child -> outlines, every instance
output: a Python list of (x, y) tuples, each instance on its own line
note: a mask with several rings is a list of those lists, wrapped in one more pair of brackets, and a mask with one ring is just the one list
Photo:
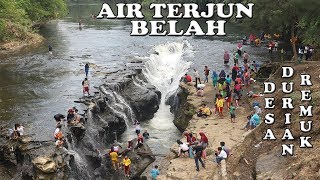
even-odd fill
[(158, 169), (158, 167), (159, 166), (155, 165), (154, 169), (151, 170), (151, 176), (152, 180), (156, 180), (157, 177), (160, 173)]
[(239, 107), (239, 96), (237, 92), (235, 90), (233, 94), (233, 99), (234, 99), (237, 107)]
[(219, 97), (217, 101), (217, 106), (219, 114), (221, 118), (223, 117), (223, 113), (224, 101), (225, 101), (222, 97), (222, 95), (219, 95)]
[(130, 167), (131, 161), (126, 155), (125, 157), (122, 162), (122, 163), (124, 167), (124, 171), (125, 177), (129, 177), (130, 175)]
[(230, 104), (232, 101), (232, 95), (230, 91), (228, 92), (227, 93), (227, 99), (226, 97), (227, 106), (228, 110), (230, 108)]
[(235, 119), (236, 115), (235, 117), (235, 112), (234, 112), (236, 108), (236, 107), (233, 106), (233, 103), (231, 103), (231, 105), (229, 109), (230, 110), (231, 122), (231, 123), (235, 123)]
[(217, 114), (218, 110), (218, 109), (217, 105), (219, 96), (218, 92), (215, 96), (215, 116)]
[(89, 94), (87, 95), (90, 96), (89, 89), (89, 82), (87, 78), (86, 78), (82, 81), (83, 91), (83, 95), (84, 97), (85, 93)]

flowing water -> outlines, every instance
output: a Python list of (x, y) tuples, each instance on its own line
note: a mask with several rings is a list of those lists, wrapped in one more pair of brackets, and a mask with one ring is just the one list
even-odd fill
[[(143, 72), (149, 82), (158, 88), (162, 94), (161, 104), (153, 119), (142, 123), (142, 130), (148, 129), (151, 137), (147, 142), (155, 153), (166, 153), (180, 135), (177, 129), (172, 122), (174, 116), (170, 112), (170, 107), (165, 104), (165, 99), (173, 93), (178, 87), (180, 78), (191, 69), (195, 68), (202, 74), (205, 64), (217, 71), (224, 69), (229, 70), (229, 67), (223, 66), (223, 50), (234, 51), (236, 47), (236, 40), (240, 38), (234, 33), (229, 33), (228, 37), (216, 39), (212, 38), (176, 37), (153, 37), (149, 36), (137, 37), (130, 36), (131, 27), (127, 21), (121, 20), (95, 20), (88, 18), (91, 13), (98, 12), (101, 4), (71, 5), (69, 16), (63, 20), (50, 22), (40, 31), (47, 40), (42, 46), (24, 51), (16, 56), (0, 58), (0, 119), (2, 123), (12, 126), (16, 121), (24, 125), (26, 134), (36, 134), (35, 139), (40, 140), (46, 140), (51, 139), (55, 128), (55, 123), (53, 117), (55, 113), (66, 113), (68, 108), (75, 106), (74, 101), (82, 97), (82, 89), (81, 82), (84, 77), (84, 64), (89, 62), (95, 65), (90, 68), (89, 77), (91, 87), (97, 87), (103, 83), (104, 74), (124, 69), (126, 64), (133, 59), (140, 59), (144, 61), (146, 66)], [(113, 111), (125, 119), (128, 126), (127, 130), (121, 137), (120, 141), (125, 142), (129, 139), (135, 137), (134, 129), (131, 125), (134, 118), (131, 108), (118, 93), (109, 91), (109, 95), (113, 98), (112, 103)], [(47, 44), (53, 45), (53, 55), (49, 55), (47, 51)], [(79, 17), (84, 18), (83, 27), (79, 30), (78, 21)], [(251, 55), (251, 60), (262, 61), (262, 57)], [(250, 53), (256, 51), (250, 47), (243, 47)], [(80, 110), (87, 108), (83, 105), (76, 105)], [(139, 85), (140, 81), (135, 79), (135, 84)], [(226, 31), (233, 32), (232, 28)], [(84, 162), (79, 158), (79, 163)], [(90, 88), (94, 91), (98, 89)], [(77, 158), (79, 155), (74, 153)]]

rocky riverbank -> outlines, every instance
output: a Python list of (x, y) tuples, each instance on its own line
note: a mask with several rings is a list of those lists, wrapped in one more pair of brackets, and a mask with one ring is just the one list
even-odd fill
[[(148, 83), (141, 72), (143, 66), (142, 62), (131, 62), (127, 64), (126, 69), (106, 74), (105, 83), (99, 86), (93, 96), (83, 98), (74, 102), (86, 104), (87, 108), (82, 115), (81, 124), (64, 126), (62, 132), (66, 138), (65, 148), (59, 149), (55, 147), (55, 140), (37, 142), (33, 140), (33, 135), (22, 137), (17, 140), (9, 140), (7, 127), (2, 127), (3, 132), (1, 136), (0, 161), (6, 168), (2, 170), (9, 173), (6, 177), (18, 179), (30, 178), (35, 179), (93, 179), (124, 179), (123, 171), (114, 171), (111, 167), (111, 163), (108, 157), (104, 155), (113, 142), (136, 120), (141, 121), (150, 119), (158, 109), (160, 104), (161, 94), (156, 88)], [(155, 160), (150, 149), (146, 143), (143, 148), (127, 154), (132, 161), (131, 172), (131, 178), (138, 178), (143, 172), (145, 168)], [(123, 149), (126, 149), (126, 142), (123, 142)], [(100, 155), (96, 152), (97, 148), (101, 151)]]
[[(230, 179), (320, 179), (319, 162), (319, 138), (320, 126), (317, 118), (320, 114), (320, 110), (318, 106), (320, 94), (319, 90), (320, 84), (319, 75), (319, 70), (320, 66), (319, 61), (311, 61), (298, 65), (291, 63), (286, 63), (282, 65), (294, 68), (295, 74), (292, 78), (286, 79), (281, 78), (282, 74), (281, 68), (276, 69), (273, 74), (269, 77), (269, 81), (274, 82), (278, 89), (275, 93), (267, 96), (276, 97), (276, 109), (265, 112), (275, 114), (275, 123), (271, 125), (262, 124), (246, 137), (244, 143), (238, 144), (235, 148), (236, 152), (228, 165), (228, 172)], [(284, 111), (281, 107), (281, 97), (289, 97), (293, 99), (294, 109), (291, 110), (291, 125), (284, 125)], [(295, 146), (294, 155), (286, 157), (281, 156), (282, 148), (281, 144), (292, 144)], [(289, 95), (282, 92), (280, 88), (282, 81), (285, 82), (287, 80), (294, 83), (294, 91)], [(299, 117), (300, 110), (299, 105), (307, 106), (312, 104), (312, 117)], [(311, 136), (311, 141), (313, 148), (299, 148), (300, 136)], [(310, 132), (306, 133), (301, 132), (300, 127), (300, 120), (312, 120), (312, 128)], [(306, 87), (300, 86), (300, 74), (309, 74), (313, 85)], [(311, 89), (312, 101), (300, 101), (301, 97), (301, 90)], [(268, 128), (272, 129), (273, 133), (277, 139), (270, 141), (262, 141)], [(281, 140), (284, 134), (285, 128), (289, 128), (295, 140), (291, 141), (285, 141)]]

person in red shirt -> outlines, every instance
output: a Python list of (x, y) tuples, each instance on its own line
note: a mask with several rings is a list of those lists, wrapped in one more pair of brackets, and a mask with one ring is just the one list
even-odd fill
[(194, 138), (192, 134), (193, 133), (190, 133), (186, 131), (186, 132), (183, 133), (187, 140), (188, 145), (191, 146), (189, 145), (193, 145), (196, 140), (195, 136)]
[(185, 74), (184, 81), (186, 83), (193, 81), (192, 80), (191, 76), (187, 74)]
[(202, 132), (199, 133), (199, 134), (201, 138), (200, 137), (200, 142), (203, 148), (202, 155), (203, 159), (206, 159), (206, 148), (208, 145), (208, 139), (204, 133)]
[(240, 75), (237, 75), (237, 79), (236, 77), (235, 82), (236, 82), (240, 85), (244, 83), (243, 82), (241, 78), (240, 79)]
[(239, 70), (239, 66), (238, 68), (237, 64), (234, 64), (233, 68), (232, 69), (232, 79), (234, 82), (237, 77), (238, 72)]
[(204, 73), (205, 71), (204, 75), (205, 73), (205, 79), (204, 83), (206, 83), (207, 82), (208, 84), (208, 78), (209, 74), (210, 70), (209, 70), (208, 66), (205, 66)]

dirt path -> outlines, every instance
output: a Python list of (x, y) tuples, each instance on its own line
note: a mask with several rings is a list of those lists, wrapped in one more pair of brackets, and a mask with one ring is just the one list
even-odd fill
[[(224, 118), (221, 118), (213, 113), (210, 117), (206, 118), (200, 118), (194, 115), (187, 129), (190, 132), (197, 133), (197, 138), (201, 138), (198, 133), (202, 131), (206, 134), (209, 140), (209, 145), (207, 149), (206, 170), (200, 167), (200, 171), (198, 173), (196, 170), (194, 159), (183, 157), (173, 159), (166, 165), (161, 167), (161, 174), (158, 179), (164, 180), (175, 179), (193, 180), (208, 179), (221, 179), (219, 169), (213, 161), (214, 157), (215, 157), (214, 152), (219, 146), (220, 142), (223, 141), (225, 142), (227, 147), (232, 148), (237, 144), (243, 142), (245, 136), (249, 132), (240, 129), (247, 123), (246, 118), (249, 112), (248, 103), (243, 102), (246, 100), (244, 100), (240, 103), (240, 107), (236, 109), (236, 123), (231, 123), (230, 118), (229, 112), (227, 109), (226, 104), (224, 110)], [(205, 93), (204, 97), (199, 97), (195, 95), (196, 89), (192, 86), (190, 86), (183, 84), (184, 88), (189, 89), (190, 94), (188, 97), (188, 101), (192, 103), (195, 107), (199, 107), (204, 101), (212, 109), (214, 109), (214, 102), (213, 98), (217, 91), (212, 85), (210, 81), (205, 88)], [(172, 149), (176, 149), (179, 147), (175, 144)], [(187, 142), (185, 138), (183, 138), (183, 142)]]

